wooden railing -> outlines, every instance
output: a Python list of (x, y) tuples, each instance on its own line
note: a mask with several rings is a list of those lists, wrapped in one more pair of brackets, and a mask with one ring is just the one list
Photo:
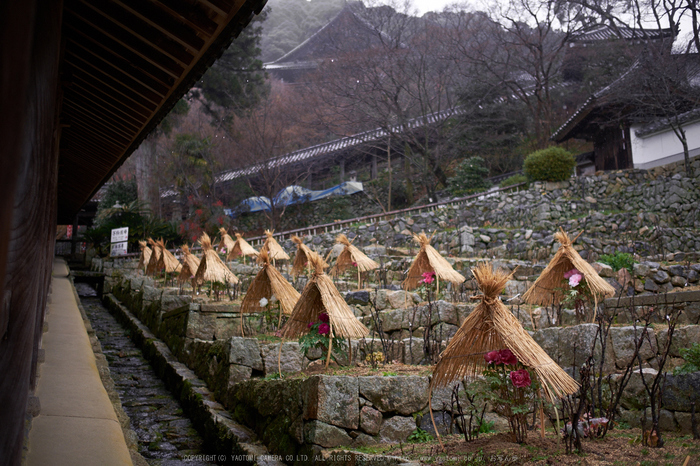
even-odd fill
[[(397, 210), (348, 219), (325, 224), (317, 225), (275, 233), (273, 236), (282, 240), (288, 239), (293, 235), (301, 236), (314, 235), (321, 233), (331, 233), (342, 230), (344, 226), (356, 223), (375, 223), (384, 220), (389, 220), (410, 213), (419, 213), (433, 211), (449, 206), (458, 206), (480, 198), (494, 196), (499, 193), (516, 190), (527, 183), (520, 183), (515, 185), (482, 192), (464, 197), (418, 206)], [(258, 246), (262, 245), (267, 236), (264, 235), (247, 238), (246, 239), (251, 245)]]

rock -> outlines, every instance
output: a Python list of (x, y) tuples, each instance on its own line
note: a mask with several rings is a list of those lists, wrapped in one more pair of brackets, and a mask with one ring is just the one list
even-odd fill
[(531, 238), (533, 231), (534, 230), (528, 229), (525, 232), (525, 239), (528, 240)]
[[(300, 349), (298, 342), (285, 342), (282, 346), (280, 357), (280, 364), (282, 372), (289, 373), (293, 373), (300, 372), (304, 366), (304, 357)], [(262, 345), (262, 353), (264, 365), (264, 375), (278, 373), (278, 358), (279, 344)]]
[(507, 419), (496, 414), (492, 412), (484, 412), (483, 422), (486, 423), (492, 422), (494, 426), (494, 430), (497, 432), (504, 432), (509, 431), (510, 427), (509, 423)]
[[(404, 328), (408, 328), (409, 321), (406, 315), (406, 311), (402, 309), (395, 309), (393, 310), (383, 311), (379, 313), (379, 317), (383, 331), (390, 332), (403, 329)], [(415, 326), (418, 323), (414, 323)]]
[[(691, 413), (676, 411), (674, 414), (674, 420), (675, 418), (677, 428), (680, 433), (685, 435), (692, 434), (692, 417)], [(696, 412), (696, 421), (698, 416)]]
[(396, 309), (401, 309), (412, 306), (420, 302), (420, 297), (415, 293), (411, 293), (404, 291), (387, 291), (387, 298), (389, 302), (390, 307)]
[(376, 445), (378, 442), (376, 438), (372, 436), (362, 433), (358, 433), (357, 437), (353, 440), (350, 446), (354, 448)]
[(633, 264), (633, 272), (635, 276), (640, 277), (646, 277), (649, 273), (651, 268), (647, 265), (638, 263)]
[[(674, 357), (681, 357), (680, 352), (680, 348), (689, 348), (693, 343), (700, 342), (700, 325), (689, 325), (682, 327), (677, 327), (674, 332), (669, 353), (669, 356)], [(662, 348), (664, 347), (667, 339), (668, 330), (660, 330), (657, 337), (658, 346)], [(700, 414), (700, 405), (698, 408)]]
[(319, 420), (325, 423), (349, 429), (357, 429), (359, 424), (358, 381), (357, 377), (341, 376), (324, 376), (312, 376), (304, 382), (302, 391), (304, 400), (304, 419)]
[(409, 415), (422, 410), (427, 404), (428, 382), (427, 377), (409, 376), (394, 376), (390, 377), (376, 376), (360, 377), (359, 394), (368, 400), (383, 413), (394, 413)]
[[(457, 426), (452, 427), (452, 417), (450, 413), (445, 411), (434, 411), (433, 414), (436, 426), (440, 435), (447, 435), (458, 432)], [(435, 438), (437, 438), (430, 414), (427, 414), (421, 417), (420, 428)]]
[(584, 199), (588, 202), (592, 204), (596, 204), (597, 202), (598, 201), (594, 198), (590, 196), (586, 196)]
[(370, 302), (370, 296), (369, 291), (363, 290), (358, 291), (350, 291), (345, 295), (345, 299), (348, 304), (356, 304), (365, 305)]
[(371, 435), (375, 435), (379, 433), (382, 421), (382, 414), (377, 410), (371, 407), (367, 406), (363, 406), (360, 412), (359, 418), (360, 422), (359, 426), (361, 430)]
[(327, 448), (337, 447), (343, 445), (350, 445), (353, 440), (344, 430), (334, 426), (326, 424), (320, 421), (310, 421), (305, 424), (304, 429), (304, 436), (307, 443), (312, 443)]
[(460, 240), (463, 247), (468, 246), (473, 247), (475, 244), (475, 236), (470, 232), (466, 231), (462, 231), (460, 234)]
[(249, 380), (252, 375), (252, 367), (234, 364), (229, 365), (229, 373), (228, 384), (230, 385), (238, 383), (245, 380)]
[(675, 287), (684, 287), (686, 284), (686, 280), (684, 277), (680, 276), (674, 276), (672, 277), (671, 278), (671, 284)]
[[(591, 323), (562, 328), (556, 327), (538, 330), (532, 335), (535, 340), (550, 356), (556, 362), (565, 369), (573, 366), (580, 367), (585, 361), (594, 347), (593, 356), (600, 359), (601, 351), (600, 344), (595, 338), (597, 330), (597, 325)], [(610, 354), (606, 359), (603, 372), (608, 373), (614, 371), (614, 364)], [(611, 347), (609, 341), (607, 347)]]
[[(635, 330), (633, 326), (625, 327), (610, 327), (610, 338), (616, 366), (620, 369), (624, 369), (632, 360), (635, 348)], [(636, 328), (637, 339), (643, 338), (643, 343), (640, 349), (640, 355), (643, 361), (647, 361), (656, 355), (657, 351), (656, 339), (653, 328), (648, 329), (649, 335), (649, 339), (642, 336), (642, 328)]]
[(404, 353), (404, 363), (414, 365), (420, 364), (424, 360), (423, 343), (423, 339), (415, 337), (413, 338), (407, 338), (403, 339)]
[(651, 279), (649, 278), (645, 280), (644, 285), (644, 289), (645, 291), (656, 292), (659, 290), (659, 286)]
[(485, 243), (489, 243), (491, 241), (491, 237), (487, 235), (482, 235), (484, 234), (480, 235), (479, 236), (481, 241)]
[(598, 262), (596, 262), (592, 264), (592, 266), (601, 277), (613, 277), (614, 273), (613, 269), (609, 265)]
[(387, 291), (385, 290), (380, 290), (382, 289), (376, 291), (375, 300), (374, 298), (375, 305), (377, 310), (383, 310), (387, 308), (388, 306)]
[[(644, 409), (644, 407), (648, 406), (648, 397), (643, 383), (641, 377), (638, 367), (631, 375), (621, 398), (620, 403), (623, 408), (637, 410)], [(653, 379), (658, 372), (655, 369), (649, 368), (642, 369), (642, 373), (647, 384), (651, 385)], [(667, 407), (672, 409), (669, 405)]]
[(676, 276), (686, 277), (688, 272), (687, 268), (681, 265), (673, 265), (668, 267), (668, 271), (671, 275)]
[(670, 277), (668, 273), (662, 270), (657, 270), (651, 277), (655, 282), (659, 284), (663, 284), (668, 282), (670, 281)]
[(395, 416), (384, 420), (380, 432), (380, 443), (392, 443), (405, 442), (416, 428), (416, 421), (411, 417)]
[(664, 407), (670, 410), (689, 412), (691, 409), (691, 403), (696, 400), (696, 410), (698, 410), (697, 403), (698, 393), (700, 393), (700, 372), (690, 373), (692, 374), (678, 375), (667, 375), (666, 382), (662, 395), (662, 402)]
[(256, 370), (262, 371), (264, 367), (259, 343), (256, 338), (251, 338), (231, 337), (228, 342), (229, 363), (246, 366)]

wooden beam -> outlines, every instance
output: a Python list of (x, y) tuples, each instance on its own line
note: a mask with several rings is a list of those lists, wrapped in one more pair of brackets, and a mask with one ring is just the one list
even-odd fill
[[(147, 120), (150, 116), (150, 113), (144, 107), (133, 103), (124, 99), (117, 99), (103, 89), (97, 87), (89, 80), (84, 79), (88, 76), (75, 76), (74, 87), (79, 88), (84, 90), (84, 92), (115, 109), (128, 113), (127, 109), (143, 117)], [(100, 102), (96, 102), (96, 105), (101, 106)]]
[(210, 8), (215, 11), (222, 16), (226, 17), (230, 14), (233, 7), (234, 2), (227, 0), (198, 0), (198, 2)]
[[(228, 12), (221, 12), (217, 9), (209, 8), (200, 3), (194, 3), (183, 0), (153, 0), (158, 7), (208, 38), (215, 34), (220, 24), (228, 16)], [(220, 16), (224, 18), (213, 19), (212, 16)], [(135, 0), (128, 0), (133, 2)]]

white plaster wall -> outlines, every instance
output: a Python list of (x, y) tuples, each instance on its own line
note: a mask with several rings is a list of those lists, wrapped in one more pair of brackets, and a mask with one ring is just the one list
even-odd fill
[[(633, 125), (630, 129), (630, 134), (634, 167), (637, 168), (646, 169), (678, 161), (683, 159), (683, 149), (682, 145), (672, 129), (668, 128), (667, 130), (649, 135), (642, 138), (636, 135), (636, 131), (640, 129), (641, 125)], [(700, 120), (685, 125), (686, 137), (688, 141), (689, 153), (692, 158), (700, 153)]]

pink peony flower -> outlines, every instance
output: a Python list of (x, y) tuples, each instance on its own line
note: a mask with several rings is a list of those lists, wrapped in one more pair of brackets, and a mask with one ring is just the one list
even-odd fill
[(321, 323), (323, 324), (320, 324), (318, 329), (318, 333), (322, 335), (329, 334), (330, 332), (330, 325), (326, 323)]
[(499, 351), (499, 355), (500, 361), (502, 364), (509, 365), (516, 365), (518, 361), (515, 355), (508, 349), (504, 349)]
[(500, 352), (496, 350), (490, 352), (485, 354), (484, 357), (487, 364), (492, 364), (496, 365), (501, 364), (500, 356)]
[(577, 275), (582, 275), (581, 272), (576, 269), (572, 269), (564, 274), (564, 278), (567, 279), (569, 279), (572, 275), (579, 274)]
[(434, 281), (435, 273), (436, 272), (426, 272), (422, 274), (423, 279), (422, 282), (426, 284), (429, 284), (433, 282)]
[(580, 282), (583, 278), (583, 276), (579, 274), (574, 274), (569, 277), (569, 285), (572, 287), (576, 287)]
[(352, 262), (352, 266), (357, 267), (357, 263), (356, 262)]
[(324, 323), (328, 323), (329, 322), (329, 318), (328, 314), (324, 312), (325, 313), (320, 313), (319, 316), (318, 315), (320, 321)]
[(530, 376), (528, 371), (524, 369), (519, 370), (510, 372), (510, 378), (512, 382), (515, 387), (522, 388), (527, 387), (531, 385), (531, 381)]

